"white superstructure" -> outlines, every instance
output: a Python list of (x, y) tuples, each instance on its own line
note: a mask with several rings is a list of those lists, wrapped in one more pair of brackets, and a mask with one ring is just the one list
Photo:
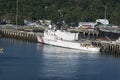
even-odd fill
[(56, 30), (46, 30), (45, 32), (44, 30), (44, 35), (43, 36), (38, 33), (37, 34), (37, 38), (38, 42), (52, 45), (63, 47), (69, 48), (82, 50), (89, 51), (99, 52), (100, 48), (94, 47), (93, 48), (92, 44), (84, 42), (82, 42), (78, 41), (78, 33), (73, 33), (65, 31), (58, 30), (54, 31)]

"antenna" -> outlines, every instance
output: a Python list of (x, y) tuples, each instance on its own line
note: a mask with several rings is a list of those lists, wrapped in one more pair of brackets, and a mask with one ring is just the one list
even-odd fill
[(106, 16), (107, 12), (106, 14), (107, 7), (105, 5), (105, 10), (104, 17), (106, 20)]
[(17, 30), (18, 18), (18, 0), (16, 2), (16, 30)]

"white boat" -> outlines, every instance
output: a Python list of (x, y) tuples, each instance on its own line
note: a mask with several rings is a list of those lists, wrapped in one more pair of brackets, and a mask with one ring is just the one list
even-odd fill
[(37, 34), (37, 38), (38, 42), (45, 44), (50, 44), (51, 45), (63, 47), (68, 48), (77, 49), (82, 50), (95, 52), (99, 52), (100, 48), (96, 47), (94, 47), (91, 43), (87, 42), (82, 42), (78, 40), (78, 33), (73, 33), (65, 31), (59, 30), (45, 30), (44, 33), (44, 35), (42, 35), (38, 33)]

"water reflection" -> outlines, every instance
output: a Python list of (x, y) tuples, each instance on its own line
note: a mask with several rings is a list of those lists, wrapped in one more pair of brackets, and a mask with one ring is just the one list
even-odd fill
[(0, 80), (3, 80), (2, 75), (3, 77), (3, 69), (1, 63), (0, 66)]
[(43, 61), (42, 69), (39, 70), (40, 75), (38, 76), (41, 77), (44, 79), (52, 78), (59, 79), (71, 79), (72, 77), (77, 78), (78, 78), (79, 74), (77, 74), (81, 67), (84, 67), (82, 66), (84, 63), (84, 61), (88, 61), (88, 64), (91, 64), (90, 61), (93, 61), (94, 64), (95, 61), (94, 60), (99, 57), (98, 56), (97, 54), (91, 54), (91, 53), (89, 54), (83, 51), (76, 50), (72, 49), (63, 48), (49, 45), (45, 45), (39, 44), (37, 46), (37, 50), (40, 51), (42, 51)]
[(55, 57), (60, 58), (67, 58), (65, 57), (70, 58), (80, 58), (82, 54), (83, 57), (83, 55), (95, 58), (96, 57), (101, 53), (96, 53), (92, 52), (94, 53), (91, 52), (79, 50), (65, 48), (53, 46), (51, 45), (47, 45), (39, 44), (38, 42), (37, 47), (37, 51), (39, 52), (43, 51), (41, 52), (45, 54), (42, 55), (45, 57), (53, 57), (57, 58)]
[(100, 55), (110, 57), (116, 58), (120, 58), (120, 54), (118, 53), (100, 53)]
[(11, 46), (15, 45), (19, 45), (17, 44), (21, 45), (25, 44), (23, 45), (31, 45), (31, 42), (27, 41), (20, 40), (8, 38), (3, 38), (1, 39), (0, 40), (0, 44), (1, 44), (0, 46), (1, 47), (1, 45), (3, 46), (10, 46), (13, 45)]

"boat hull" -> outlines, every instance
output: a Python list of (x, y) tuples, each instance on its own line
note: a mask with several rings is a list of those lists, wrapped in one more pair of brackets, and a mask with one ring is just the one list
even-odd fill
[(81, 42), (69, 41), (61, 40), (53, 39), (49, 39), (45, 38), (42, 36), (38, 35), (37, 38), (38, 42), (45, 44), (47, 44), (56, 46), (68, 48), (81, 50), (94, 52), (98, 52), (101, 50), (99, 48), (95, 47), (88, 47), (84, 46), (84, 47), (79, 43)]

